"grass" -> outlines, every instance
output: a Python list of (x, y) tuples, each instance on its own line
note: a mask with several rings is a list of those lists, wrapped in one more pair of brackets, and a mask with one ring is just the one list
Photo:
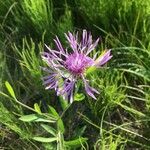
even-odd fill
[[(131, 149), (146, 150), (150, 150), (150, 138), (149, 133), (150, 123), (150, 72), (149, 68), (150, 64), (150, 24), (149, 20), (150, 14), (149, 0), (132, 0), (134, 1), (123, 0), (117, 1), (113, 0), (109, 1), (102, 0), (86, 1), (80, 0), (68, 1), (64, 0), (60, 2), (51, 0), (23, 0), (21, 1), (11, 0), (0, 1), (0, 100), (0, 149), (49, 150), (55, 149), (60, 150), (66, 149), (69, 150), (76, 150), (80, 149), (85, 150), (126, 150)], [(43, 74), (40, 67), (44, 65), (40, 56), (40, 52), (44, 51), (44, 43), (54, 48), (53, 39), (57, 34), (65, 46), (64, 32), (71, 31), (79, 31), (86, 29), (92, 32), (95, 39), (100, 35), (101, 41), (97, 49), (99, 53), (108, 48), (112, 49), (113, 58), (107, 66), (87, 76), (91, 82), (100, 92), (96, 101), (86, 96), (82, 95), (83, 92), (81, 88), (80, 94), (76, 96), (77, 101), (70, 105), (66, 104), (62, 97), (57, 97), (53, 90), (46, 91), (42, 83), (41, 78)], [(56, 120), (49, 122), (52, 119)]]

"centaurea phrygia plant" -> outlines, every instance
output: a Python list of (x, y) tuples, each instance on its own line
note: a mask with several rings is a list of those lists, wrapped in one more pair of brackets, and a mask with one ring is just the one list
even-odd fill
[(94, 93), (100, 94), (99, 93), (96, 89), (95, 89), (89, 85), (89, 81), (86, 78), (85, 73), (86, 75), (86, 70), (91, 67), (99, 68), (112, 58), (112, 55), (110, 54), (111, 50), (106, 51), (99, 57), (97, 59), (95, 54), (93, 58), (89, 57), (89, 54), (94, 50), (97, 45), (99, 41), (99, 37), (95, 42), (93, 42), (92, 37), (92, 35), (85, 30), (83, 30), (81, 40), (79, 40), (78, 31), (75, 35), (69, 32), (65, 35), (70, 49), (66, 48), (63, 47), (57, 36), (54, 40), (55, 43), (57, 47), (57, 51), (52, 49), (46, 45), (45, 45), (48, 50), (48, 52), (43, 52), (42, 55), (42, 59), (47, 63), (48, 67), (49, 68), (44, 68), (42, 69), (48, 73), (48, 75), (44, 77), (43, 78), (44, 84), (46, 87), (46, 89), (55, 89), (57, 93), (57, 95), (60, 95), (64, 97), (64, 99), (69, 100), (71, 104), (73, 102), (74, 92), (74, 88), (76, 84), (79, 80), (82, 80), (85, 88), (86, 93), (90, 96), (95, 99)]

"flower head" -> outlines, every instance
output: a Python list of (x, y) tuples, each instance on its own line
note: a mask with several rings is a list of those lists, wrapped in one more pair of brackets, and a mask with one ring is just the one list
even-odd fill
[(55, 43), (57, 47), (57, 51), (52, 49), (46, 45), (45, 45), (48, 50), (48, 52), (44, 52), (42, 53), (42, 57), (43, 61), (45, 61), (49, 67), (47, 68), (43, 68), (43, 70), (47, 72), (48, 76), (43, 77), (44, 83), (46, 87), (46, 89), (55, 89), (57, 93), (57, 95), (61, 95), (72, 103), (73, 101), (73, 94), (75, 85), (79, 79), (83, 79), (82, 80), (84, 84), (86, 93), (96, 100), (96, 98), (93, 93), (95, 93), (99, 94), (99, 92), (95, 89), (89, 85), (89, 81), (85, 78), (85, 73), (87, 69), (91, 67), (95, 67), (97, 68), (102, 66), (103, 65), (112, 58), (112, 55), (110, 54), (111, 50), (105, 51), (98, 59), (96, 54), (93, 58), (89, 57), (89, 54), (94, 50), (97, 45), (99, 41), (99, 37), (95, 42), (93, 42), (92, 37), (92, 35), (85, 30), (83, 30), (82, 36), (81, 40), (79, 40), (78, 31), (74, 36), (72, 33), (68, 32), (68, 34), (65, 34), (67, 40), (70, 48), (71, 48), (71, 51), (66, 48), (63, 47), (57, 36), (54, 40)]

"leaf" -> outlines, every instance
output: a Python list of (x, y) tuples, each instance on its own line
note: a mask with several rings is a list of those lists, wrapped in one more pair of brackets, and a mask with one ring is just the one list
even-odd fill
[(58, 140), (56, 139), (58, 138), (52, 137), (52, 138), (38, 137), (33, 137), (33, 140), (35, 140), (39, 142), (50, 143)]
[(59, 129), (63, 134), (65, 130), (63, 122), (61, 118), (60, 117), (57, 123), (57, 125)]
[(35, 102), (34, 107), (35, 111), (40, 114), (42, 114), (42, 113), (38, 104), (36, 103)]
[(75, 101), (81, 101), (85, 99), (85, 95), (82, 93), (77, 93), (76, 95), (75, 93), (74, 100)]
[(32, 114), (28, 115), (25, 115), (20, 117), (19, 120), (21, 120), (25, 122), (29, 122), (34, 121), (39, 118), (36, 114)]
[(74, 140), (68, 141), (66, 141), (64, 142), (66, 146), (77, 147), (75, 146), (80, 146), (82, 142), (83, 144), (85, 142), (89, 139), (81, 137), (79, 138)]
[(94, 66), (92, 66), (88, 68), (85, 73), (86, 73), (86, 75), (93, 73), (95, 71), (96, 71), (97, 68)]
[(131, 112), (132, 113), (141, 117), (145, 117), (145, 114), (139, 111), (134, 109), (135, 108), (131, 108), (127, 106), (117, 102), (114, 102), (119, 105), (127, 111)]
[(56, 121), (57, 120), (53, 120), (41, 118), (37, 118), (37, 119), (33, 121), (38, 122), (44, 122), (55, 123)]
[(48, 106), (50, 111), (53, 115), (57, 117), (58, 121), (57, 119), (57, 125), (59, 129), (63, 134), (64, 132), (65, 131), (63, 122), (59, 115), (56, 111), (52, 106)]
[(46, 130), (46, 131), (54, 136), (58, 135), (57, 134), (55, 129), (50, 126), (43, 124), (40, 125)]
[(75, 131), (75, 136), (73, 137), (77, 137), (75, 138), (80, 137), (84, 134), (84, 133), (87, 127), (85, 126), (81, 127), (78, 127)]
[(69, 106), (68, 102), (65, 100), (64, 100), (62, 96), (59, 96), (59, 100), (62, 108), (64, 110)]
[(48, 106), (51, 113), (58, 119), (59, 117), (59, 115), (53, 107), (49, 105), (50, 106)]
[(5, 84), (6, 87), (11, 96), (15, 99), (16, 99), (15, 93), (12, 87), (9, 83), (10, 82), (6, 81)]
[(20, 117), (19, 119), (25, 122), (33, 122), (31, 121), (40, 122), (44, 122), (55, 123), (56, 122), (55, 118), (49, 119), (51, 118), (45, 118), (44, 116), (36, 114), (31, 114), (29, 115), (25, 115)]

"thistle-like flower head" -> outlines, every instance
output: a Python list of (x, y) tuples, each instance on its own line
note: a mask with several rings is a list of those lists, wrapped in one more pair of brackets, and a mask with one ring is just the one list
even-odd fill
[(46, 45), (45, 45), (48, 50), (48, 52), (43, 52), (42, 55), (42, 59), (47, 63), (48, 67), (46, 68), (42, 67), (44, 68), (42, 69), (48, 73), (48, 75), (44, 77), (43, 76), (44, 84), (46, 87), (46, 89), (55, 89), (57, 93), (57, 95), (61, 95), (72, 103), (73, 101), (73, 96), (75, 84), (77, 83), (79, 79), (83, 79), (82, 80), (84, 84), (86, 93), (95, 99), (94, 93), (100, 94), (97, 90), (93, 88), (89, 85), (89, 81), (85, 78), (85, 73), (88, 68), (93, 67), (99, 68), (112, 58), (112, 55), (110, 54), (111, 50), (105, 51), (101, 56), (97, 58), (97, 54), (95, 54), (93, 58), (89, 57), (89, 54), (94, 50), (97, 45), (99, 41), (99, 37), (95, 42), (93, 42), (92, 37), (92, 35), (85, 30), (83, 30), (82, 36), (81, 40), (79, 40), (78, 31), (74, 36), (72, 33), (68, 32), (68, 34), (65, 34), (67, 40), (69, 45), (69, 48), (71, 48), (71, 51), (66, 48), (63, 47), (57, 36), (54, 40), (55, 43), (57, 47), (57, 51), (52, 49)]

